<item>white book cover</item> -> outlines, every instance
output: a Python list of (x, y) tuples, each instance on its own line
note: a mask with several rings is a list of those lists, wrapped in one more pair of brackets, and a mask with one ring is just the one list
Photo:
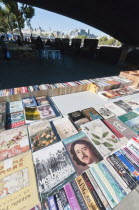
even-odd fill
[(112, 102), (111, 103), (107, 103), (103, 105), (112, 112), (115, 116), (119, 116), (127, 113), (126, 112), (126, 111), (116, 105)]
[(78, 132), (77, 130), (68, 118), (69, 117), (63, 117), (65, 118), (58, 119), (54, 121), (53, 122), (54, 125), (57, 131), (57, 132), (62, 140), (69, 137), (74, 135), (78, 133)]
[(89, 138), (100, 153), (103, 157), (107, 156), (108, 155), (113, 151), (118, 148), (119, 148), (124, 145), (124, 142), (123, 142), (114, 135), (111, 131), (100, 119), (95, 119), (97, 120), (91, 121), (83, 125), (81, 125), (81, 127), (83, 131)]
[(12, 101), (14, 102), (10, 102), (9, 105), (9, 113), (12, 113), (22, 111), (23, 109), (22, 101)]
[(98, 105), (94, 107), (97, 112), (105, 119), (107, 119), (113, 117), (114, 115), (111, 111), (104, 106), (102, 105)]

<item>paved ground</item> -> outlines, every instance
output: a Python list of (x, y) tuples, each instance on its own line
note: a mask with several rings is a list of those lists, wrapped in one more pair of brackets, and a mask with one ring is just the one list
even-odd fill
[(58, 61), (46, 61), (45, 59), (41, 65), (39, 61), (36, 57), (36, 59), (28, 60), (17, 60), (5, 61), (2, 63), (0, 63), (0, 89), (4, 89), (7, 88), (24, 86), (40, 84), (53, 83), (71, 81), (83, 79), (100, 77), (114, 75), (118, 75), (120, 71), (120, 67), (116, 65), (109, 64), (103, 63), (99, 61), (94, 61), (93, 59), (89, 58), (79, 57), (75, 56), (71, 56), (67, 55), (69, 56), (65, 56), (64, 60)]

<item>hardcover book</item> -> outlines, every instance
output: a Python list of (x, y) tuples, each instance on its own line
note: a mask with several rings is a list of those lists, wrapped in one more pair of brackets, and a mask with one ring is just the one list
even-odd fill
[(47, 105), (49, 105), (49, 102), (46, 98), (46, 96), (42, 96), (40, 97), (36, 97), (36, 99), (38, 106)]
[(114, 132), (117, 137), (115, 130), (115, 129), (124, 137), (126, 137), (126, 139), (130, 140), (131, 138), (137, 135), (136, 132), (135, 132), (131, 129), (125, 124), (120, 120), (117, 118), (115, 117), (111, 117), (113, 118), (110, 118), (104, 121), (109, 127), (112, 131), (113, 132)]
[(0, 209), (8, 209), (12, 210), (19, 209), (30, 209), (37, 205), (38, 205), (39, 201), (38, 196), (36, 182), (33, 164), (32, 159), (32, 155), (30, 151), (26, 152), (14, 157), (0, 162)]
[(72, 164), (66, 151), (62, 142), (57, 143), (49, 146), (45, 148), (41, 149), (41, 153), (40, 151), (33, 152), (33, 157), (36, 171), (38, 186), (38, 190), (40, 194), (41, 203), (42, 202), (44, 202), (49, 197), (55, 193), (53, 192), (55, 192), (62, 187), (67, 183), (71, 181), (71, 179), (74, 179), (76, 174)]
[(97, 119), (102, 119), (102, 118), (99, 114), (95, 109), (91, 107), (92, 108), (85, 109), (81, 111), (88, 117), (90, 121)]
[(19, 112), (15, 113), (7, 114), (6, 125), (7, 129), (15, 128), (21, 126), (25, 124), (25, 119), (24, 112)]
[(40, 120), (41, 119), (40, 114), (37, 107), (25, 107), (25, 112), (26, 120), (32, 121), (36, 120)]
[(22, 99), (23, 105), (25, 107), (32, 107), (37, 106), (37, 105), (36, 101), (34, 97), (28, 97), (30, 98), (26, 98)]
[(23, 111), (23, 108), (22, 101), (12, 101), (14, 102), (9, 102), (8, 107), (8, 113), (12, 113), (16, 112)]
[(5, 131), (1, 133), (0, 138), (0, 161), (5, 159), (10, 158), (26, 151), (29, 150), (29, 141), (28, 137), (27, 126), (21, 126), (21, 127), (10, 130)]
[(121, 100), (114, 102), (113, 103), (127, 112), (132, 112), (132, 110), (130, 106), (128, 104)]
[(112, 112), (115, 116), (119, 116), (127, 113), (126, 112), (126, 111), (119, 107), (113, 103), (112, 102), (110, 103), (104, 104), (105, 107)]
[(102, 157), (97, 150), (90, 141), (88, 137), (82, 132), (79, 133), (73, 136), (63, 140), (63, 142), (72, 161), (76, 171), (79, 175), (83, 173), (86, 169), (88, 169), (91, 164), (99, 162), (101, 159), (102, 161)]
[(50, 105), (44, 105), (42, 106), (38, 106), (38, 109), (40, 113), (41, 119), (45, 119), (43, 118), (49, 119), (57, 117), (56, 116), (54, 112), (54, 111)]
[(90, 121), (89, 120), (81, 111), (76, 111), (74, 112), (68, 114), (68, 115), (71, 120), (78, 130), (81, 130), (80, 126), (85, 123)]
[(65, 118), (58, 119), (54, 121), (53, 122), (54, 125), (57, 131), (57, 132), (62, 140), (69, 137), (74, 135), (78, 133), (78, 132), (77, 130), (68, 118), (69, 117), (63, 117)]
[(33, 152), (38, 150), (51, 144), (56, 142), (57, 140), (57, 138), (51, 126), (49, 121), (47, 120), (42, 120), (44, 121), (34, 122), (36, 123), (31, 123), (28, 127), (31, 144), (31, 147)]
[(102, 105), (97, 105), (95, 108), (96, 111), (105, 119), (107, 119), (114, 116), (114, 114), (108, 109)]
[(81, 126), (81, 127), (83, 131), (88, 137), (96, 148), (100, 153), (103, 156), (109, 155), (111, 152), (125, 144), (123, 142), (115, 136), (107, 126), (99, 119), (98, 119), (94, 121), (92, 121)]

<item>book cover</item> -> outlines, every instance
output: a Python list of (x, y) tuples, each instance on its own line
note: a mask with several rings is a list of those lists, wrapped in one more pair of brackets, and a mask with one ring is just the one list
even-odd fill
[(104, 104), (105, 107), (112, 112), (115, 116), (119, 116), (127, 113), (126, 112), (126, 111), (119, 107), (113, 103), (112, 102), (110, 103)]
[(90, 192), (82, 176), (81, 175), (76, 178), (76, 182), (82, 194), (82, 196), (83, 196), (87, 206), (88, 206), (88, 209), (99, 210), (98, 206), (97, 206), (95, 201)]
[(46, 201), (42, 203), (41, 202), (41, 207), (42, 209), (40, 210), (49, 210), (48, 200)]
[(96, 111), (105, 119), (107, 119), (114, 116), (114, 114), (112, 112), (102, 105), (97, 105), (95, 108)]
[(127, 125), (138, 134), (135, 135), (139, 134), (139, 116), (137, 117), (136, 117), (132, 119), (125, 122), (126, 124)]
[(89, 168), (90, 165), (98, 162), (103, 159), (102, 157), (97, 150), (90, 141), (88, 137), (82, 132), (79, 133), (73, 136), (63, 140), (63, 142), (71, 159), (76, 171), (79, 175), (83, 173), (83, 171), (84, 171)]
[(130, 112), (128, 113), (118, 117), (118, 119), (119, 119), (124, 123), (126, 123), (126, 121), (130, 120), (139, 116), (137, 113), (133, 112)]
[(62, 140), (69, 137), (74, 135), (78, 133), (78, 132), (77, 130), (68, 118), (69, 117), (63, 117), (65, 118), (58, 119), (54, 121), (53, 122), (54, 125), (57, 131), (57, 132)]
[(55, 202), (54, 196), (52, 196), (48, 198), (48, 205), (50, 210), (58, 210)]
[(71, 183), (67, 183), (64, 187), (64, 189), (66, 193), (69, 203), (71, 207), (71, 209), (81, 210), (79, 209), (81, 209), (75, 195), (73, 190), (70, 184)]
[(1, 133), (0, 142), (0, 161), (5, 159), (10, 158), (26, 151), (29, 150), (29, 141), (28, 137), (27, 126), (20, 126), (22, 127), (11, 129), (13, 130), (8, 130)]
[(71, 120), (75, 126), (76, 126), (78, 130), (81, 130), (80, 126), (85, 123), (90, 121), (89, 120), (81, 111), (76, 111), (74, 112), (68, 114), (68, 115)]
[(6, 122), (5, 118), (5, 114), (4, 113), (0, 113), (0, 132), (4, 130), (5, 130), (5, 120)]
[(6, 112), (6, 102), (1, 102), (0, 105), (0, 112), (1, 114)]
[(71, 208), (68, 201), (64, 188), (62, 188), (58, 191), (62, 204), (64, 210), (71, 210)]
[(137, 185), (127, 171), (123, 167), (115, 157), (111, 155), (111, 157), (110, 155), (107, 159), (108, 161), (117, 173), (122, 179), (126, 184), (129, 189), (132, 190), (135, 188), (136, 188)]
[(128, 147), (139, 159), (139, 149), (138, 145), (133, 142), (134, 141), (129, 141), (127, 145), (127, 149)]
[(25, 107), (25, 112), (26, 120), (30, 120), (31, 121), (36, 120), (40, 120), (41, 119), (40, 114), (37, 107)]
[(72, 188), (74, 191), (76, 197), (80, 206), (81, 210), (87, 210), (88, 209), (85, 202), (83, 197), (81, 193), (75, 180), (72, 180), (70, 183), (72, 187)]
[(42, 96), (40, 97), (36, 97), (36, 99), (38, 106), (47, 105), (49, 105), (49, 103), (47, 99), (46, 100), (46, 96)]
[(28, 97), (30, 98), (26, 98), (22, 99), (23, 105), (25, 107), (32, 107), (37, 106), (37, 105), (36, 101), (34, 97)]
[(91, 107), (92, 108), (88, 108), (81, 111), (88, 117), (90, 121), (97, 119), (102, 119), (102, 118), (99, 114), (95, 109)]
[(36, 123), (31, 123), (28, 127), (30, 139), (31, 144), (31, 148), (33, 152), (38, 150), (51, 144), (57, 142), (58, 139), (57, 138), (51, 126), (49, 121), (47, 120), (42, 120), (44, 121), (34, 122)]
[(118, 182), (107, 167), (103, 162), (101, 162), (96, 165), (98, 166), (100, 170), (103, 174), (109, 183), (112, 187), (114, 191), (118, 201), (119, 203), (127, 194), (120, 183)]
[(91, 194), (93, 197), (97, 205), (100, 210), (105, 210), (105, 208), (103, 204), (96, 191), (89, 178), (86, 172), (85, 171), (82, 175), (82, 177), (83, 177), (86, 184), (88, 188), (91, 193)]
[(124, 102), (128, 104), (131, 108), (131, 109), (135, 109), (139, 107), (139, 102), (135, 101), (137, 100), (131, 99), (122, 100), (124, 101)]
[(38, 205), (39, 202), (37, 189), (35, 176), (33, 164), (32, 159), (32, 155), (30, 151), (26, 152), (14, 157), (0, 162), (0, 209), (8, 209), (12, 210), (19, 209), (30, 209), (37, 205)]
[(107, 125), (107, 121), (111, 126), (113, 126), (109, 128), (114, 132), (114, 129), (113, 131), (112, 127), (114, 128), (122, 135), (128, 139), (129, 140), (133, 137), (137, 135), (136, 132), (135, 132), (131, 129), (125, 124), (120, 120), (118, 118), (114, 117), (110, 118), (104, 121)]
[(25, 119), (24, 112), (19, 112), (15, 113), (7, 114), (6, 119), (6, 127), (7, 129), (14, 128), (21, 126), (25, 124)]
[(89, 180), (90, 180), (92, 184), (95, 189), (95, 191), (96, 191), (104, 206), (106, 210), (111, 210), (111, 208), (107, 200), (101, 190), (94, 178), (91, 172), (89, 171), (91, 170), (88, 170), (85, 172), (89, 178)]
[(128, 148), (129, 147), (125, 147), (121, 150), (123, 150), (125, 155), (130, 159), (131, 159), (135, 162), (138, 167), (139, 167), (139, 157), (135, 154), (133, 154), (135, 153)]
[(116, 149), (124, 145), (124, 142), (123, 142), (115, 136), (107, 126), (99, 119), (92, 121), (81, 126), (81, 127), (83, 131), (88, 137), (96, 148), (100, 153), (103, 156), (105, 156), (109, 154)]
[(43, 118), (49, 119), (57, 117), (56, 116), (54, 112), (54, 111), (50, 105), (44, 105), (42, 106), (38, 106), (38, 109), (40, 113), (41, 119), (45, 119)]
[(132, 110), (130, 106), (128, 104), (121, 100), (114, 102), (113, 103), (127, 112), (132, 112)]
[(23, 106), (22, 101), (12, 101), (14, 102), (9, 102), (8, 107), (8, 113), (11, 113), (23, 111)]
[(56, 204), (58, 210), (63, 210), (62, 201), (61, 201), (59, 193), (55, 193), (57, 194), (54, 194), (54, 197)]
[(33, 157), (36, 171), (38, 186), (38, 188), (40, 195), (41, 202), (43, 202), (49, 197), (54, 194), (55, 190), (56, 191), (65, 184), (70, 181), (70, 180), (75, 178), (75, 171), (67, 153), (62, 142), (58, 142), (58, 143), (51, 145), (33, 153)]

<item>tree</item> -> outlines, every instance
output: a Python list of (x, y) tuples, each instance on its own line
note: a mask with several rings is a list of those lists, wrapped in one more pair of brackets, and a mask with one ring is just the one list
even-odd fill
[(74, 38), (76, 39), (88, 39), (89, 37), (85, 35), (78, 35), (78, 36)]
[(20, 29), (24, 28), (25, 24), (26, 21), (27, 23), (28, 24), (26, 25), (31, 26), (30, 22), (32, 17), (34, 16), (35, 12), (34, 8), (25, 4), (21, 4), (21, 7), (16, 1), (6, 0), (0, 0), (0, 2), (2, 2), (5, 6), (8, 11), (12, 14), (15, 19), (15, 23), (17, 24), (20, 34), (21, 38), (22, 41), (23, 39), (23, 37), (22, 30)]

